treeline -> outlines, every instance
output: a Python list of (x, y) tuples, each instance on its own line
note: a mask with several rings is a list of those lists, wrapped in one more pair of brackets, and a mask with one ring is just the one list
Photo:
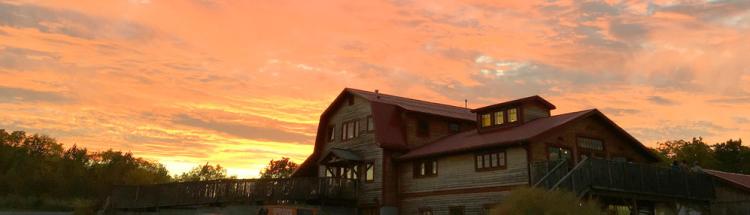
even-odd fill
[(90, 152), (85, 148), (74, 145), (66, 149), (53, 138), (43, 135), (29, 135), (22, 131), (16, 131), (9, 133), (5, 130), (0, 129), (0, 208), (21, 209), (69, 209), (73, 206), (82, 207), (94, 207), (107, 197), (113, 184), (148, 184), (169, 182), (171, 178), (166, 168), (161, 164), (136, 157), (129, 153), (111, 150), (100, 152)]
[(674, 161), (682, 161), (689, 165), (696, 163), (704, 169), (711, 169), (735, 173), (750, 174), (750, 147), (743, 146), (741, 139), (735, 140), (731, 139), (725, 142), (716, 143), (711, 145), (705, 143), (701, 137), (690, 140), (675, 140), (657, 143), (657, 148), (653, 149), (655, 153), (661, 157), (664, 165), (669, 165)]
[[(103, 204), (110, 193), (113, 185), (136, 185), (175, 182), (198, 181), (235, 178), (227, 175), (227, 170), (220, 165), (202, 164), (184, 173), (172, 176), (162, 164), (134, 156), (132, 153), (110, 150), (99, 152), (90, 152), (85, 148), (74, 145), (66, 149), (53, 138), (45, 135), (28, 134), (23, 131), (9, 132), (0, 128), (0, 209), (23, 210), (68, 210), (75, 209), (88, 214)], [(261, 171), (261, 178), (271, 178), (288, 177), (298, 165), (287, 158), (271, 160), (267, 168)]]

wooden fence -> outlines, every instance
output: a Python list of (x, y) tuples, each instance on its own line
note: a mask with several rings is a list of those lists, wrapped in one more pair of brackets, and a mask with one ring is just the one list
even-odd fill
[(569, 190), (581, 195), (589, 191), (606, 191), (628, 193), (675, 198), (708, 201), (715, 198), (713, 180), (710, 176), (704, 173), (696, 173), (659, 167), (647, 164), (643, 164), (623, 162), (599, 159), (586, 159), (578, 164), (556, 184), (547, 188), (554, 189), (564, 189)]
[(182, 206), (203, 205), (220, 203), (243, 202), (281, 202), (308, 201), (312, 200), (319, 201), (346, 201), (357, 200), (357, 180), (334, 178), (289, 178), (287, 179), (237, 179), (191, 182), (183, 182), (151, 185), (129, 186), (115, 186), (110, 197), (110, 207), (116, 209), (135, 209)]

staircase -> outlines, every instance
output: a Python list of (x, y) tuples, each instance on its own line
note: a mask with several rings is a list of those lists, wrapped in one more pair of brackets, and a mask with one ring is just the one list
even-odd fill
[(560, 189), (574, 192), (577, 196), (582, 197), (588, 194), (597, 195), (605, 193), (609, 195), (624, 195), (645, 197), (709, 201), (715, 198), (712, 178), (705, 173), (694, 173), (670, 169), (647, 164), (632, 163), (591, 158), (586, 158), (575, 165), (572, 169), (568, 170), (566, 162), (559, 162), (534, 184), (534, 186), (551, 190), (556, 190)]

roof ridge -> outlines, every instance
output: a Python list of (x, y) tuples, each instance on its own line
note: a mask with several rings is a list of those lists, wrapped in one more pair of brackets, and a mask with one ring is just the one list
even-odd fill
[[(415, 101), (440, 105), (456, 108), (470, 110), (469, 108), (463, 107), (447, 104), (429, 101), (418, 99), (411, 98), (407, 97), (398, 96), (389, 94), (378, 92), (378, 94), (387, 96), (410, 100)], [(369, 94), (376, 94), (373, 92), (369, 91), (360, 89), (352, 88), (346, 88), (347, 90), (351, 90), (368, 93)]]

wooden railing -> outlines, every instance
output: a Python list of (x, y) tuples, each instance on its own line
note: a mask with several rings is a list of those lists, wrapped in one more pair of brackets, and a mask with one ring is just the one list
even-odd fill
[(536, 187), (541, 187), (550, 188), (567, 174), (570, 170), (567, 158), (562, 160), (549, 161), (545, 161), (537, 162), (532, 164), (532, 184)]
[(531, 185), (536, 184), (544, 177), (548, 174), (560, 164), (560, 162), (568, 162), (565, 160), (552, 160), (548, 161), (546, 160), (544, 161), (537, 161), (533, 162), (530, 164), (531, 176)]
[(599, 159), (586, 159), (578, 164), (564, 177), (556, 184), (551, 187), (551, 189), (563, 189), (572, 191), (580, 196), (589, 191), (605, 191), (674, 198), (709, 201), (715, 198), (713, 182), (711, 177), (704, 173), (696, 173), (659, 167), (653, 165), (623, 162)]
[(357, 199), (357, 180), (334, 178), (289, 178), (287, 179), (238, 179), (172, 183), (151, 185), (129, 186), (115, 186), (110, 197), (110, 207), (116, 209), (133, 209), (200, 205), (237, 202), (272, 202), (279, 203), (301, 201), (351, 201)]

